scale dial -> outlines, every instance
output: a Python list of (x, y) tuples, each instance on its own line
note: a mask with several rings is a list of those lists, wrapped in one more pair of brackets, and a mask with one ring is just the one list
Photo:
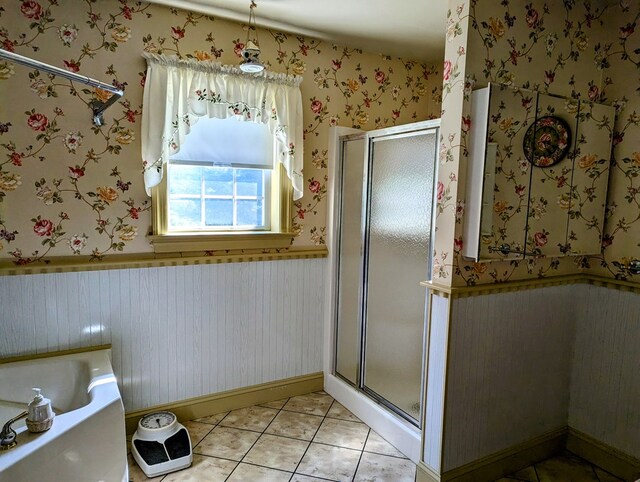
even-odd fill
[(150, 436), (151, 435), (158, 436), (162, 434), (168, 434), (174, 431), (177, 426), (177, 421), (176, 417), (173, 413), (166, 411), (157, 412), (148, 414), (141, 418), (138, 425), (139, 433)]

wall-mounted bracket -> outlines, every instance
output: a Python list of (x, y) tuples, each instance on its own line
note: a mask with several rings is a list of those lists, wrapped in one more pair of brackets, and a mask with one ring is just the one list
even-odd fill
[(90, 106), (93, 113), (93, 123), (97, 126), (102, 126), (104, 122), (103, 114), (106, 109), (113, 104), (123, 96), (124, 92), (120, 89), (109, 84), (72, 72), (26, 57), (8, 51), (0, 48), (0, 58), (6, 59), (10, 61), (59, 76), (110, 92), (113, 95), (105, 102), (95, 100), (91, 101)]

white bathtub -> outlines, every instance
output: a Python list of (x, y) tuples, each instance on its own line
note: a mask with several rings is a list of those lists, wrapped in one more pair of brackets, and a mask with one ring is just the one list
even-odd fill
[(18, 446), (7, 451), (0, 451), (0, 482), (34, 481), (51, 482), (119, 482), (128, 481), (128, 474), (125, 435), (124, 409), (110, 361), (110, 350), (100, 350), (90, 352), (9, 363), (0, 365), (0, 425), (26, 409), (26, 405), (32, 398), (32, 387), (40, 387), (44, 396), (51, 399), (56, 416), (52, 427), (49, 431), (39, 434), (28, 433), (23, 419), (12, 426), (17, 432)]

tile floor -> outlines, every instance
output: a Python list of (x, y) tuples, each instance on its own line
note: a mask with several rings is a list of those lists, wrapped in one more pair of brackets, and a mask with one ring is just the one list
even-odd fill
[(129, 453), (130, 481), (136, 482), (149, 480), (167, 482), (211, 482), (218, 481), (241, 482), (321, 482), (325, 481), (384, 482), (414, 482), (416, 466), (412, 462), (325, 392), (317, 392), (210, 416), (184, 423), (190, 434), (194, 448), (193, 463), (190, 468), (151, 479), (146, 478)]
[[(309, 394), (209, 416), (184, 423), (190, 434), (194, 448), (193, 463), (190, 468), (151, 479), (146, 478), (129, 453), (130, 481), (137, 482), (149, 480), (167, 482), (330, 482), (414, 482), (416, 467), (412, 462), (324, 391)], [(566, 451), (563, 455), (543, 461), (500, 479), (495, 482), (623, 482), (611, 474)]]
[(569, 452), (566, 452), (561, 455), (530, 466), (507, 477), (499, 479), (497, 482), (512, 482), (516, 481), (533, 482), (623, 482), (622, 480), (597, 467)]

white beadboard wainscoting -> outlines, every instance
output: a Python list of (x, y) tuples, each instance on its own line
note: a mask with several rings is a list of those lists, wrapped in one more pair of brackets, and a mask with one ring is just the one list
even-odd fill
[(442, 443), (442, 433), (444, 418), (444, 395), (446, 380), (447, 347), (449, 328), (449, 298), (433, 295), (431, 299), (431, 308), (430, 327), (428, 335), (429, 341), (429, 349), (427, 355), (426, 394), (423, 460), (427, 466), (437, 472), (441, 471)]
[(544, 288), (454, 299), (452, 306), (448, 360), (443, 471), (450, 470), (526, 441), (550, 431), (566, 426), (569, 406), (569, 387), (575, 324), (574, 292), (582, 285)]
[(625, 454), (640, 459), (640, 303), (640, 294), (583, 283), (453, 299), (451, 309), (444, 435), (443, 473), (566, 426), (576, 429)]
[(130, 411), (213, 393), (322, 371), (323, 305), (326, 259), (299, 259), (255, 262), (11, 276), (0, 277), (0, 357), (48, 352), (111, 343), (114, 369), (118, 378), (126, 410)]
[(569, 426), (636, 458), (640, 458), (640, 295), (602, 287), (585, 285), (579, 294), (576, 321), (576, 337), (573, 361), (569, 417)]

